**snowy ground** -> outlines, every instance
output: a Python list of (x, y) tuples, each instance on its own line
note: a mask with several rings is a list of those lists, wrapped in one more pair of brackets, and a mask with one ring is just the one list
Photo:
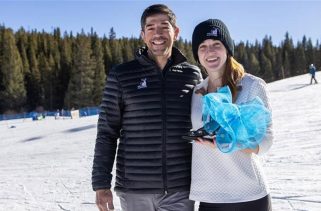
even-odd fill
[[(94, 201), (94, 193), (91, 189), (91, 171), (96, 131), (97, 116), (85, 117), (87, 118), (56, 120), (50, 118), (40, 121), (23, 120), (5, 121), (0, 121), (0, 211), (35, 211), (54, 211), (58, 210), (87, 211), (97, 211)], [(274, 211), (302, 210), (311, 211), (321, 211), (321, 96), (321, 85), (308, 85), (309, 75), (301, 76), (275, 82), (268, 85), (271, 94), (275, 132), (275, 141), (271, 150), (265, 157), (264, 164), (266, 173), (269, 179)], [(120, 211), (119, 201), (115, 195), (115, 202), (116, 210)]]

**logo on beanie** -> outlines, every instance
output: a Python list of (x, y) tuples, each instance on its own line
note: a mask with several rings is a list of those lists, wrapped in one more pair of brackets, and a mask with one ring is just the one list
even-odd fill
[(209, 33), (205, 34), (208, 36), (212, 36), (217, 37), (219, 32), (219, 29), (217, 28), (212, 29)]

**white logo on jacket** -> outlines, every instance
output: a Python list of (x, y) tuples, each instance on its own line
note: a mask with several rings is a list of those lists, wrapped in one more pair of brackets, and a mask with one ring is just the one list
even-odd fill
[(148, 79), (144, 78), (142, 79), (141, 79), (140, 83), (137, 87), (137, 89), (147, 88), (147, 84), (146, 80)]

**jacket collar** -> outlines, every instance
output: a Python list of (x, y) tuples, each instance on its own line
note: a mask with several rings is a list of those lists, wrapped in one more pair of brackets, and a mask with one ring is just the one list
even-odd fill
[[(206, 77), (200, 84), (196, 85), (195, 89), (195, 93), (197, 94), (201, 94), (203, 95), (207, 94), (207, 90), (208, 86), (209, 77)], [(237, 88), (239, 91), (242, 90), (243, 83), (243, 79), (246, 74), (245, 72), (245, 74), (242, 78), (242, 79), (237, 82)]]
[[(148, 57), (148, 53), (147, 52), (148, 48), (146, 47), (142, 47), (138, 49), (135, 54), (135, 58), (143, 65), (149, 65), (153, 64), (154, 66), (155, 62), (153, 60)], [(182, 54), (180, 50), (175, 47), (173, 47), (172, 50), (172, 54), (169, 60), (172, 64), (173, 66), (187, 61), (186, 57)]]

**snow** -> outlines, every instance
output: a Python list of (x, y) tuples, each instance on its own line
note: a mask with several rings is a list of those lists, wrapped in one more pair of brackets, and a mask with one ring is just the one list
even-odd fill
[[(91, 188), (91, 172), (97, 124), (97, 116), (75, 119), (63, 119), (57, 120), (48, 117), (40, 121), (22, 120), (0, 121), (0, 210), (26, 211), (43, 210), (97, 211), (95, 203), (95, 195)], [(275, 135), (274, 145), (271, 149), (262, 159), (271, 190), (273, 210), (278, 211), (298, 210), (315, 211), (321, 211), (321, 84), (309, 85), (310, 78), (308, 74), (279, 81), (268, 84), (272, 104)], [(114, 193), (114, 202), (116, 210), (120, 211), (119, 199)]]

